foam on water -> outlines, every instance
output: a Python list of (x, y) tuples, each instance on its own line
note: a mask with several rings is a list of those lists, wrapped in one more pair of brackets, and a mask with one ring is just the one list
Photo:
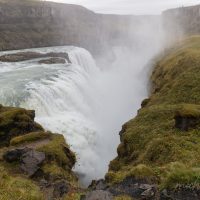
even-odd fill
[[(63, 134), (77, 155), (78, 161), (74, 170), (79, 173), (83, 184), (87, 184), (93, 179), (103, 178), (107, 170), (109, 162), (116, 156), (116, 149), (119, 142), (118, 132), (120, 131), (122, 124), (136, 114), (137, 109), (140, 107), (141, 100), (147, 96), (147, 70), (144, 70), (148, 60), (152, 57), (153, 53), (149, 53), (146, 60), (141, 58), (141, 52), (129, 50), (121, 47), (114, 50), (115, 58), (113, 62), (97, 66), (89, 52), (81, 48), (73, 47), (52, 47), (45, 48), (26, 50), (21, 51), (34, 51), (42, 53), (51, 52), (68, 52), (72, 64), (56, 64), (50, 65), (42, 64), (38, 64), (38, 59), (15, 63), (0, 63), (0, 103), (4, 105), (15, 106), (19, 106), (36, 110), (36, 120), (43, 125), (46, 129)], [(22, 52), (20, 51), (11, 51), (11, 53)], [(1, 55), (8, 53), (2, 51)]]

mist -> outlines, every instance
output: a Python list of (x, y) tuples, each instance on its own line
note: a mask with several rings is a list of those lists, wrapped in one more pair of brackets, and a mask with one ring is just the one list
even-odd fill
[[(52, 52), (67, 52), (72, 63), (61, 64), (57, 64), (50, 66), (38, 64), (38, 60), (32, 60), (19, 63), (13, 63), (1, 64), (0, 72), (1, 78), (0, 102), (5, 105), (12, 106), (18, 106), (36, 110), (36, 120), (47, 130), (64, 135), (67, 142), (76, 154), (77, 158), (77, 163), (74, 170), (79, 177), (82, 185), (86, 186), (94, 179), (98, 179), (103, 178), (108, 170), (109, 162), (117, 156), (117, 147), (120, 142), (119, 133), (123, 124), (132, 118), (136, 116), (138, 109), (140, 109), (142, 100), (148, 97), (149, 91), (149, 75), (152, 69), (155, 56), (164, 50), (170, 40), (166, 35), (161, 16), (128, 16), (106, 15), (96, 14), (81, 7), (77, 7), (69, 6), (69, 12), (65, 12), (64, 7), (59, 13), (56, 4), (51, 4), (52, 10), (47, 9), (43, 19), (46, 24), (46, 18), (52, 19), (52, 38), (45, 37), (43, 45), (49, 44), (49, 41), (53, 40), (55, 45), (67, 44), (62, 47), (50, 47), (34, 49), (18, 50), (9, 53), (24, 52), (28, 51), (41, 53)], [(9, 52), (1, 52), (2, 55)]]

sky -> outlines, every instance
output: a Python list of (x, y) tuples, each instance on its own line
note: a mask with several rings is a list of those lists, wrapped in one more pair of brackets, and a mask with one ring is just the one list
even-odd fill
[(99, 13), (122, 14), (133, 14), (137, 15), (150, 14), (159, 14), (164, 10), (168, 9), (169, 8), (179, 7), (200, 4), (200, 0), (51, 0), (53, 1), (74, 4), (82, 5), (94, 11)]

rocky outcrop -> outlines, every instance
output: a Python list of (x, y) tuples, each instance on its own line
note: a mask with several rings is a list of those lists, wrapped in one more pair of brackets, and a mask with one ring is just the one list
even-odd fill
[[(6, 171), (7, 176), (9, 176), (9, 179), (0, 179), (0, 184), (6, 185), (8, 181), (12, 180), (15, 181), (15, 177), (19, 177), (19, 183), (27, 181), (34, 187), (29, 189), (30, 195), (26, 192), (22, 193), (18, 190), (22, 189), (23, 185), (13, 186), (13, 191), (17, 190), (19, 195), (21, 200), (26, 200), (27, 196), (32, 198), (32, 193), (40, 187), (40, 190), (34, 199), (42, 200), (45, 199), (59, 199), (65, 196), (70, 191), (78, 187), (77, 177), (72, 171), (73, 166), (75, 165), (76, 159), (75, 154), (70, 149), (68, 145), (67, 145), (63, 136), (58, 134), (54, 134), (50, 132), (45, 132), (41, 126), (34, 121), (35, 116), (34, 111), (31, 111), (20, 108), (5, 107), (1, 106), (0, 109), (0, 129), (1, 137), (0, 160), (0, 170)], [(0, 198), (7, 199), (8, 193), (9, 193), (7, 188), (4, 193), (0, 194)]]
[(66, 60), (62, 58), (48, 58), (50, 59), (40, 60), (39, 63), (42, 64), (65, 64), (66, 62)]
[(14, 137), (18, 136), (19, 135), (23, 135), (30, 132), (39, 131), (43, 131), (43, 129), (40, 125), (35, 122), (34, 121), (35, 116), (35, 112), (30, 110), (20, 109), (22, 108), (17, 108), (3, 107), (1, 104), (0, 106), (0, 146), (7, 145), (9, 145), (10, 140)]
[(35, 151), (34, 149), (26, 148), (27, 147), (20, 149), (16, 149), (8, 151), (4, 154), (4, 158), (8, 163), (16, 162), (18, 161), (23, 172), (29, 176), (30, 177), (32, 177), (40, 168), (45, 159), (45, 154), (42, 152)]
[(41, 60), (38, 62), (41, 64), (53, 64), (60, 63), (64, 64), (67, 60), (68, 63), (71, 63), (68, 53), (64, 53), (60, 52), (56, 53), (54, 52), (46, 53), (42, 53), (32, 52), (26, 51), (28, 52), (21, 52), (17, 53), (7, 54), (0, 56), (0, 62), (17, 62), (29, 60), (34, 59), (43, 58), (47, 58), (49, 59)]

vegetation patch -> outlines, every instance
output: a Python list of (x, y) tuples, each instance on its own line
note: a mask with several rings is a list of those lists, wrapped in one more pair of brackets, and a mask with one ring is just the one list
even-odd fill
[(50, 132), (31, 132), (33, 133), (29, 133), (25, 135), (14, 137), (16, 138), (11, 139), (10, 144), (11, 145), (15, 146), (17, 145), (21, 145), (21, 144), (34, 142), (40, 140), (49, 138), (51, 134)]
[(10, 199), (15, 200), (44, 200), (44, 198), (38, 186), (37, 186), (30, 180), (20, 177), (18, 177), (10, 176), (3, 167), (0, 167), (0, 199), (6, 200)]
[[(139, 177), (153, 177), (161, 188), (174, 188), (178, 185), (194, 185), (194, 187), (199, 185), (200, 141), (200, 92), (199, 88), (200, 82), (200, 36), (194, 36), (183, 41), (165, 53), (165, 54), (157, 63), (151, 77), (152, 83), (152, 93), (148, 99), (143, 102), (142, 107), (139, 111), (137, 117), (126, 123), (123, 127), (123, 131), (120, 132), (121, 139), (121, 143), (118, 148), (118, 156), (110, 164), (108, 173), (106, 177), (111, 184), (121, 181), (129, 176), (137, 177), (139, 172)], [(140, 166), (138, 172), (138, 166)]]
[(56, 134), (52, 134), (50, 138), (50, 139), (49, 143), (43, 146), (38, 148), (37, 150), (45, 153), (49, 160), (55, 160), (59, 166), (68, 167), (68, 169), (71, 169), (74, 165), (76, 161), (76, 158), (74, 153), (70, 151), (69, 147), (66, 143), (63, 135)]

